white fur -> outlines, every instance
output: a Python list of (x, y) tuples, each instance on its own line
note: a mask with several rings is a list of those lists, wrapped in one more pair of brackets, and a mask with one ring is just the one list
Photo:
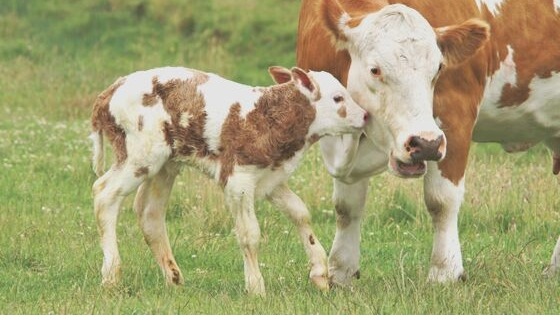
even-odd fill
[[(418, 12), (404, 5), (397, 4), (387, 6), (377, 12), (368, 14), (357, 27), (344, 29), (350, 39), (348, 47), (352, 60), (348, 76), (348, 89), (355, 100), (373, 115), (365, 130), (369, 140), (386, 145), (386, 151), (402, 161), (410, 162), (410, 155), (405, 150), (405, 143), (410, 137), (424, 134), (434, 138), (444, 135), (433, 119), (433, 92), (432, 81), (437, 73), (438, 67), (443, 57), (436, 43), (434, 30)], [(377, 66), (381, 71), (382, 80), (372, 76), (370, 70)]]
[[(480, 11), (481, 9), (482, 11), (482, 4), (485, 4), (489, 11), (495, 16), (499, 14), (499, 8), (497, 7), (501, 6), (504, 1), (505, 0), (476, 0), (476, 3)], [(557, 1), (559, 0), (554, 0)]]
[(464, 178), (456, 185), (447, 179), (443, 177), (435, 162), (428, 162), (428, 171), (424, 178), (424, 196), (427, 207), (431, 215), (434, 228), (433, 248), (431, 259), (431, 264), (428, 279), (429, 281), (446, 282), (452, 279), (456, 280), (464, 276), (464, 272), (458, 230), (458, 214), (462, 203), (465, 190)]

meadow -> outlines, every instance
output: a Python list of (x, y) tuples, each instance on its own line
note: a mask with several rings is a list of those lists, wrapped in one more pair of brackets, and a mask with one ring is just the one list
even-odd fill
[[(243, 289), (243, 265), (229, 213), (225, 209), (219, 187), (194, 170), (185, 169), (177, 180), (168, 206), (167, 219), (171, 243), (186, 283), (180, 287), (166, 287), (160, 271), (142, 237), (129, 199), (121, 211), (118, 233), (123, 264), (121, 285), (108, 291), (101, 286), (100, 270), (102, 258), (92, 207), (91, 186), (95, 179), (90, 163), (89, 116), (95, 96), (118, 77), (137, 70), (167, 65), (181, 65), (210, 71), (247, 84), (266, 85), (272, 83), (266, 70), (269, 65), (294, 66), (299, 0), (75, 0), (71, 1), (3, 0), (0, 13), (0, 314), (558, 314), (560, 310), (560, 277), (541, 277), (558, 235), (560, 220), (559, 178), (551, 174), (551, 152), (539, 145), (526, 152), (508, 155), (496, 144), (473, 144), (470, 156), (465, 200), (460, 217), (460, 233), (468, 281), (441, 286), (427, 283), (432, 236), (431, 222), (422, 200), (422, 180), (402, 180), (385, 174), (372, 178), (362, 232), (361, 278), (351, 288), (319, 293), (308, 280), (307, 261), (295, 229), (283, 215), (263, 201), (257, 204), (262, 233), (260, 261), (268, 296), (261, 298), (247, 296)], [(334, 234), (335, 220), (331, 198), (332, 184), (315, 146), (289, 183), (308, 205), (318, 237), (328, 251)]]

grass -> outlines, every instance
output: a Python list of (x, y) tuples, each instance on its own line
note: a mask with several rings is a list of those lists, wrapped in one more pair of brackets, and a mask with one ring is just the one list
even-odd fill
[[(467, 176), (467, 191), (460, 218), (461, 238), (468, 282), (450, 285), (426, 284), (431, 246), (431, 223), (422, 201), (421, 180), (401, 180), (386, 174), (372, 178), (362, 232), (361, 278), (352, 289), (320, 293), (307, 281), (307, 261), (294, 229), (285, 217), (266, 203), (257, 204), (263, 236), (260, 259), (268, 293), (264, 299), (246, 296), (243, 291), (242, 260), (232, 230), (232, 220), (225, 209), (219, 188), (196, 171), (185, 170), (177, 181), (168, 208), (168, 228), (175, 253), (187, 282), (184, 287), (168, 288), (138, 229), (129, 199), (121, 213), (118, 229), (123, 265), (123, 281), (116, 289), (106, 290), (100, 286), (101, 253), (92, 210), (91, 188), (94, 178), (90, 165), (89, 116), (94, 97), (117, 77), (138, 69), (177, 64), (213, 71), (242, 82), (263, 85), (271, 83), (265, 70), (270, 64), (293, 65), (299, 1), (136, 0), (120, 1), (31, 1), (6, 0), (0, 8), (0, 232), (0, 313), (19, 314), (370, 314), (557, 314), (560, 309), (559, 278), (545, 279), (539, 274), (548, 261), (557, 236), (559, 217), (558, 178), (550, 175), (551, 153), (539, 145), (525, 153), (506, 155), (498, 145), (473, 145)], [(335, 219), (330, 198), (332, 182), (323, 167), (319, 153), (315, 147), (290, 181), (292, 187), (310, 207), (317, 235), (328, 251), (334, 233)]]

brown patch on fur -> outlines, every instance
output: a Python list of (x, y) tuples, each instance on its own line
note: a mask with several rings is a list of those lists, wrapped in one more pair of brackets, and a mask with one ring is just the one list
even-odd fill
[(346, 106), (342, 106), (338, 109), (337, 113), (340, 117), (344, 118), (348, 117), (347, 116)]
[(140, 177), (148, 174), (149, 172), (149, 168), (144, 166), (137, 169), (134, 173), (135, 177)]
[(335, 209), (337, 214), (336, 219), (336, 223), (338, 228), (343, 228), (347, 227), (350, 223), (350, 220), (349, 211), (347, 207), (344, 203), (338, 203), (335, 205)]
[(143, 115), (139, 115), (138, 120), (138, 131), (142, 131), (144, 126), (144, 119)]
[(94, 104), (91, 119), (92, 129), (95, 133), (101, 131), (109, 140), (112, 146), (116, 161), (117, 164), (121, 164), (127, 159), (126, 139), (126, 135), (124, 131), (120, 126), (116, 124), (115, 119), (110, 113), (109, 104), (116, 90), (125, 82), (126, 78), (120, 78), (116, 81), (98, 96)]
[[(201, 72), (195, 72), (194, 76), (186, 80), (174, 79), (162, 84), (154, 77), (152, 95), (156, 95), (162, 99), (164, 108), (171, 118), (171, 123), (165, 121), (162, 127), (166, 141), (172, 148), (173, 156), (189, 156), (194, 155), (200, 157), (211, 155), (203, 135), (206, 117), (204, 98), (197, 90), (198, 86), (208, 81), (208, 76)], [(188, 126), (181, 125), (181, 116), (186, 113), (191, 117)]]
[(315, 245), (315, 240), (313, 236), (314, 235), (309, 235), (309, 242), (311, 245)]
[(560, 43), (557, 39), (560, 34), (560, 20), (552, 7), (551, 1), (506, 1), (501, 6), (501, 14), (492, 21), (492, 36), (502, 62), (507, 56), (507, 48), (508, 44), (513, 50), (513, 60), (515, 64), (516, 76), (516, 81), (514, 85), (507, 84), (503, 87), (500, 101), (501, 107), (516, 106), (521, 104), (529, 98), (531, 90), (529, 86), (533, 78), (545, 78), (550, 77), (551, 73), (560, 71)]
[(172, 260), (168, 260), (168, 266), (171, 270), (173, 275), (172, 276), (172, 283), (176, 284), (177, 285), (181, 284), (181, 277), (180, 272), (177, 268), (176, 263)]
[[(159, 96), (157, 95), (158, 94), (153, 92), (150, 94), (145, 93), (143, 96), (142, 103), (142, 105), (147, 106), (151, 106), (155, 105), (158, 102)], [(158, 77), (156, 76), (155, 75), (152, 79), (152, 86), (155, 86), (158, 82)]]
[(308, 138), (308, 142), (311, 144), (313, 144), (317, 142), (320, 138), (320, 136), (316, 134), (313, 134)]
[(560, 153), (556, 153), (556, 151), (553, 155), (553, 166), (552, 170), (554, 175), (558, 175), (560, 172)]
[(265, 90), (263, 94), (256, 104), (254, 109), (243, 118), (240, 115), (241, 106), (235, 103), (230, 109), (229, 114), (224, 123), (220, 137), (220, 141), (222, 145), (220, 149), (221, 155), (220, 159), (222, 166), (220, 173), (220, 184), (224, 186), (233, 171), (234, 165), (254, 165), (260, 167), (278, 167), (284, 161), (294, 156), (297, 151), (303, 148), (306, 142), (306, 136), (310, 125), (315, 118), (316, 110), (310, 105), (310, 101), (291, 83), (277, 85)]

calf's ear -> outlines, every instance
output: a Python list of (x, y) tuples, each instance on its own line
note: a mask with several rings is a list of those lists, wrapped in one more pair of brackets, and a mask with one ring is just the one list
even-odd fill
[(291, 70), (292, 76), (294, 80), (298, 86), (301, 92), (305, 94), (312, 100), (316, 100), (320, 98), (319, 88), (316, 83), (310, 75), (306, 72), (300, 68), (294, 66)]
[(271, 76), (276, 83), (280, 84), (291, 81), (292, 79), (292, 74), (290, 70), (283, 67), (277, 66), (270, 66), (268, 70)]
[(446, 65), (451, 66), (457, 65), (467, 60), (471, 57), (486, 43), (490, 36), (490, 28), (487, 23), (479, 19), (469, 19), (461, 24), (442, 27), (435, 29), (438, 45), (446, 61)]

